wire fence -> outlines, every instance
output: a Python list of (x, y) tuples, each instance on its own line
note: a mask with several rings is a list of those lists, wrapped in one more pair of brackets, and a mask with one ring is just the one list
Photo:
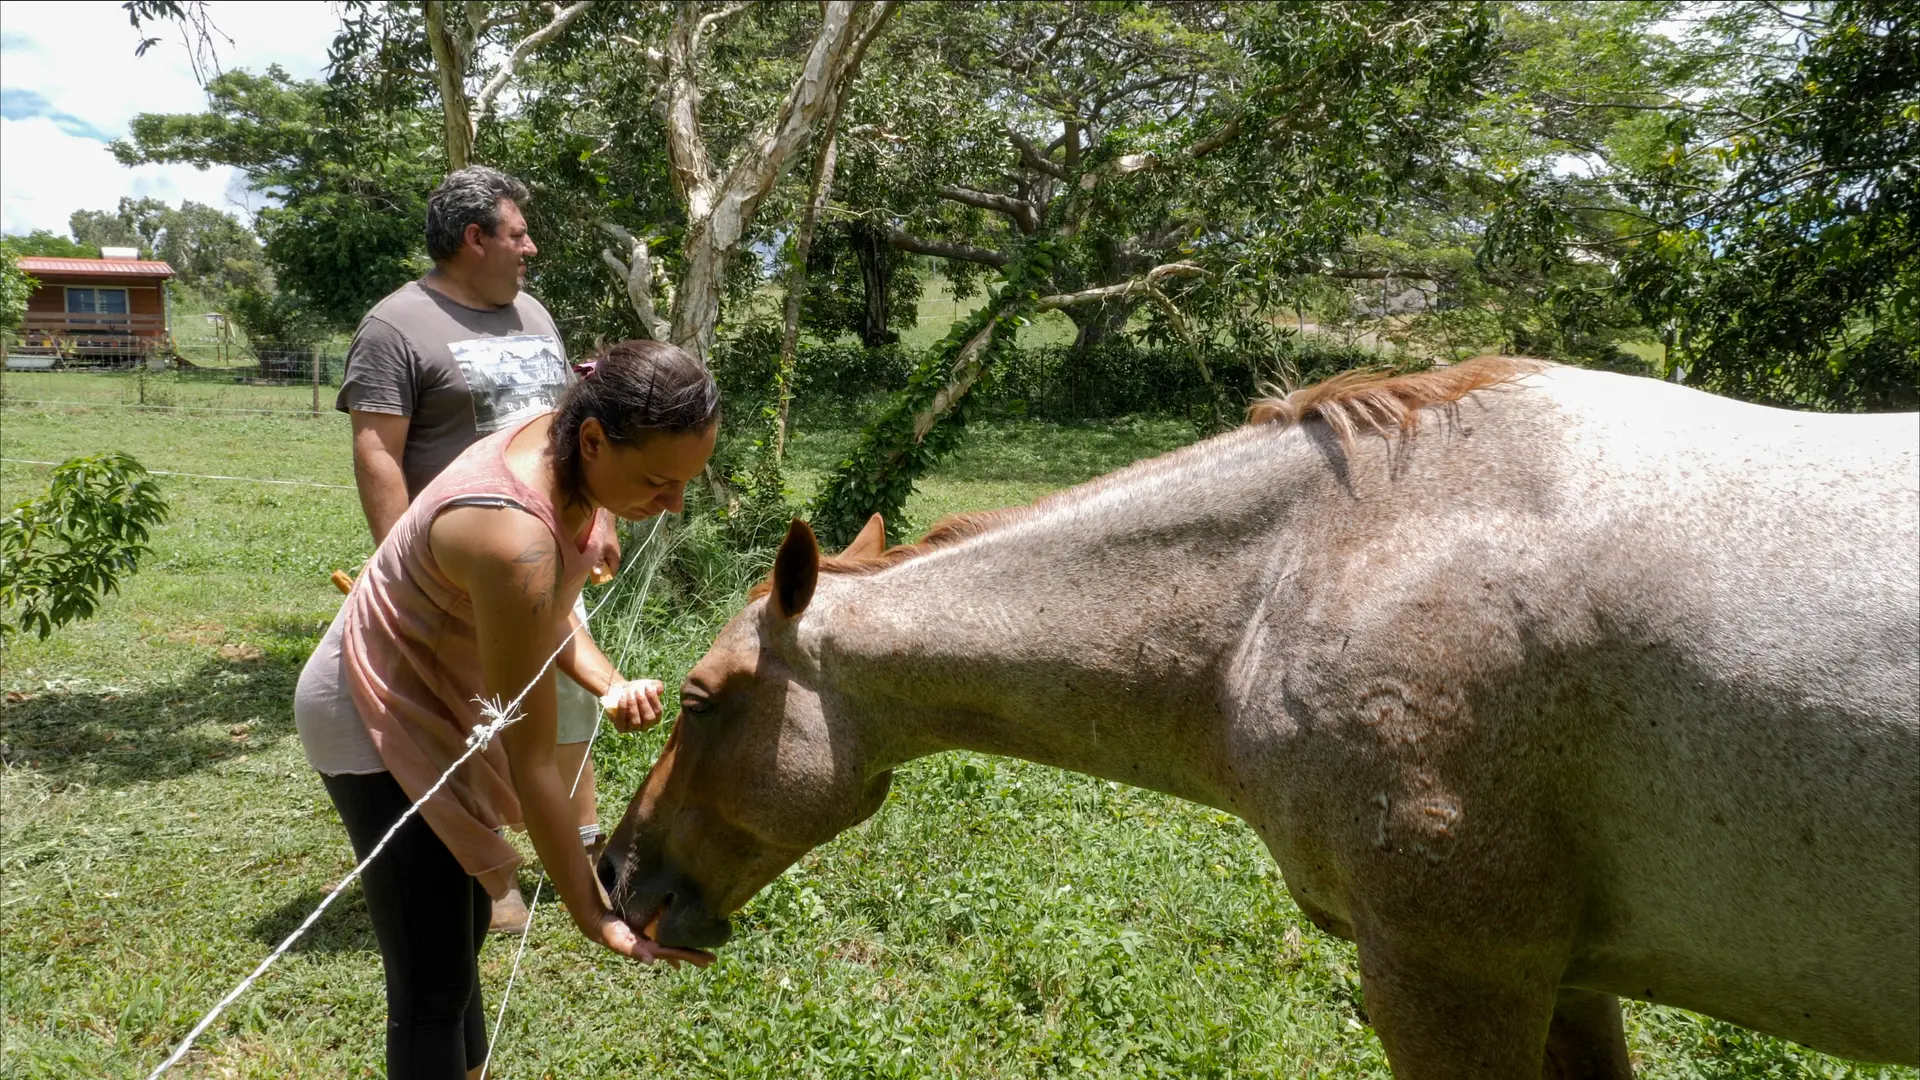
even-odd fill
[(345, 369), (345, 354), (314, 345), (292, 348), (254, 348), (230, 366), (191, 363), (177, 358), (112, 366), (68, 362), (62, 357), (49, 366), (45, 358), (9, 355), (0, 376), (0, 407), (134, 407), (159, 410), (335, 415), (332, 406)]

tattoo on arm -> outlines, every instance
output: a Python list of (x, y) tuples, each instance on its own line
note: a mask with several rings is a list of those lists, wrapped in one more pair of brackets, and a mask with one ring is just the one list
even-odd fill
[(559, 582), (556, 564), (557, 550), (550, 539), (544, 537), (527, 545), (525, 549), (513, 558), (512, 563), (528, 568), (520, 574), (522, 595), (542, 604), (552, 601), (556, 595)]

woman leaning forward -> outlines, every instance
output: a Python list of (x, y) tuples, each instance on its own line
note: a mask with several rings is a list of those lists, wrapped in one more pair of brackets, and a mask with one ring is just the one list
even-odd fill
[(681, 509), (685, 484), (702, 472), (715, 444), (720, 399), (711, 376), (696, 360), (672, 346), (639, 340), (614, 346), (586, 366), (557, 406), (472, 445), (416, 498), (375, 554), (302, 674), (296, 694), (296, 721), (309, 762), (319, 772), (361, 858), (466, 749), (484, 701), (510, 701), (531, 683), (518, 720), (464, 764), (367, 869), (362, 882), (385, 968), (388, 1004), (387, 1063), (390, 1080), (454, 1080), (477, 1072), (488, 1049), (477, 962), (493, 898), (506, 893), (521, 859), (502, 831), (523, 824), (574, 922), (588, 938), (634, 959), (707, 962), (705, 954), (658, 947), (607, 908), (579, 839), (566, 778), (556, 764), (556, 698), (548, 657), (583, 686), (614, 699), (613, 720), (621, 730), (643, 730), (661, 717), (661, 683), (622, 677), (570, 611), (614, 515), (634, 521)]

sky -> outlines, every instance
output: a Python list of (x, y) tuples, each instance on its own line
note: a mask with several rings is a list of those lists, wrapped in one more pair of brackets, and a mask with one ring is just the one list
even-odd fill
[[(0, 231), (17, 235), (44, 228), (65, 236), (69, 215), (80, 209), (114, 209), (122, 196), (158, 198), (176, 206), (186, 199), (231, 211), (246, 211), (259, 204), (235, 169), (220, 166), (202, 172), (189, 165), (121, 166), (106, 148), (107, 141), (126, 136), (130, 120), (140, 112), (200, 112), (206, 103), (176, 28), (168, 23), (147, 32), (162, 39), (142, 57), (133, 56), (139, 38), (117, 0), (0, 0)], [(276, 62), (297, 78), (320, 77), (339, 16), (334, 4), (313, 0), (214, 0), (208, 5), (215, 25), (232, 41), (216, 41), (220, 68), (259, 71)]]

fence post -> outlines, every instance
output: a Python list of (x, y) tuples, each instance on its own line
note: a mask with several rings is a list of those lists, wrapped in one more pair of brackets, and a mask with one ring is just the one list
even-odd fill
[(321, 374), (322, 349), (320, 345), (314, 345), (312, 349), (312, 415), (317, 417), (319, 413)]

